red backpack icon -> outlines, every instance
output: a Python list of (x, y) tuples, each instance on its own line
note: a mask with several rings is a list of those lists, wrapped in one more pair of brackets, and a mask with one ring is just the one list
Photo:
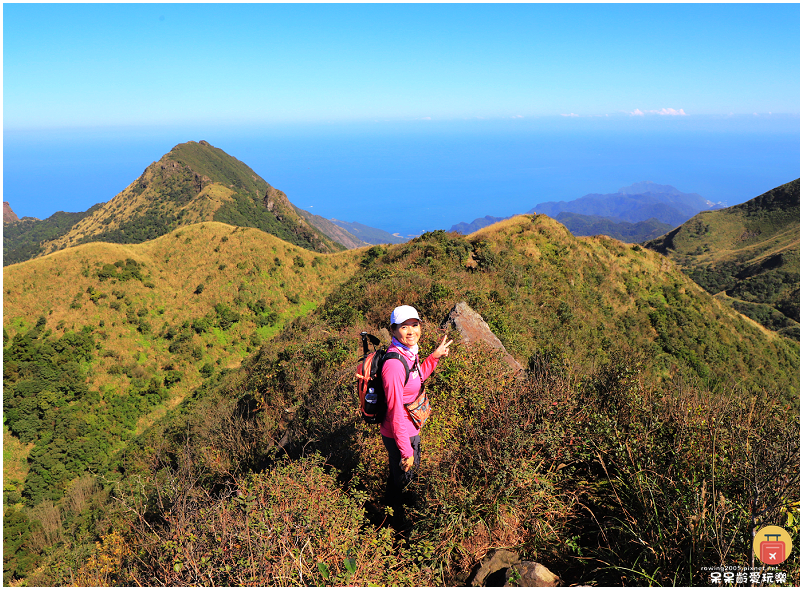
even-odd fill
[[(780, 534), (765, 534), (766, 540), (761, 542), (759, 547), (760, 551), (759, 556), (761, 561), (766, 564), (775, 565), (782, 563), (786, 558), (785, 549), (785, 542), (779, 540)], [(772, 541), (769, 539), (774, 536), (776, 540)]]

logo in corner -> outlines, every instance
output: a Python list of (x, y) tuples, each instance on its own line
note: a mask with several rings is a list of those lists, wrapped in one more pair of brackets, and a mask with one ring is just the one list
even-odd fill
[(773, 525), (769, 525), (760, 529), (755, 536), (753, 546), (754, 554), (758, 557), (760, 561), (766, 565), (777, 565), (784, 562), (790, 554), (792, 549), (792, 541), (790, 535), (785, 529)]

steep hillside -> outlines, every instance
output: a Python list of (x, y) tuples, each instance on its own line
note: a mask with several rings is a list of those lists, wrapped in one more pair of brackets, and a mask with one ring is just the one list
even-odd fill
[[(759, 327), (702, 290), (661, 254), (605, 237), (577, 238), (548, 216), (524, 214), (465, 236), (436, 230), (403, 244), (321, 257), (345, 270), (319, 307), (293, 321), (231, 372), (214, 371), (182, 402), (133, 441), (101, 480), (88, 473), (69, 482), (64, 499), (9, 510), (6, 580), (24, 577), (28, 584), (131, 585), (157, 586), (464, 585), (493, 548), (504, 547), (547, 565), (569, 585), (706, 585), (709, 581), (696, 563), (747, 564), (751, 527), (768, 521), (786, 526), (800, 489), (798, 397), (800, 390), (800, 345)], [(394, 305), (416, 305), (423, 319), (422, 356), (429, 354), (444, 333), (439, 324), (460, 300), (480, 313), (507, 349), (528, 371), (521, 378), (511, 374), (500, 353), (458, 339), (426, 385), (434, 412), (423, 432), (424, 458), (405, 517), (388, 511), (383, 492), (388, 466), (379, 434), (358, 419), (353, 388), (360, 330), (380, 333)], [(105, 275), (140, 272), (146, 282), (168, 281), (145, 265), (88, 266)], [(39, 545), (17, 542), (39, 530), (33, 521), (43, 514), (64, 516)], [(57, 356), (83, 349), (78, 335), (50, 344)], [(33, 394), (47, 420), (56, 415), (46, 396)], [(44, 348), (17, 342), (13, 354), (21, 357)], [(790, 581), (800, 580), (799, 561), (785, 566)], [(166, 257), (183, 236), (172, 235), (161, 248)], [(225, 248), (219, 237), (200, 254), (213, 259), (213, 244)], [(74, 377), (77, 363), (64, 386), (77, 396)], [(215, 323), (231, 317), (215, 310)]]
[(712, 294), (725, 294), (735, 308), (771, 328), (800, 341), (800, 247), (800, 178), (771, 190), (745, 203), (718, 211), (703, 212), (663, 236), (646, 243), (647, 247), (666, 255), (680, 265), (690, 277)]
[[(551, 218), (518, 216), (465, 237), (436, 230), (400, 246), (369, 248), (361, 262), (365, 269), (332, 293), (318, 310), (296, 322), (245, 363), (241, 371), (183, 404), (183, 412), (145, 435), (142, 452), (128, 455), (125, 469), (142, 475), (151, 494), (162, 488), (156, 469), (168, 470), (186, 502), (154, 506), (153, 527), (132, 523), (129, 546), (143, 548), (128, 574), (120, 568), (119, 581), (146, 583), (165, 579), (174, 586), (199, 582), (206, 575), (235, 586), (254, 578), (259, 584), (464, 585), (491, 547), (508, 547), (548, 565), (569, 584), (707, 584), (707, 577), (687, 564), (723, 558), (725, 563), (746, 563), (750, 506), (775, 514), (774, 497), (797, 501), (796, 477), (785, 487), (769, 475), (780, 451), (762, 445), (765, 440), (794, 440), (797, 429), (800, 346), (768, 333), (702, 291), (661, 255), (607, 238), (575, 238)], [(410, 303), (422, 312), (425, 356), (443, 334), (437, 327), (454, 303), (463, 300), (479, 311), (515, 358), (529, 369), (525, 379), (514, 379), (498, 353), (459, 340), (426, 385), (435, 412), (423, 434), (425, 454), (410, 524), (387, 516), (382, 495), (387, 461), (379, 435), (356, 419), (352, 385), (359, 331), (379, 332), (395, 304)], [(176, 554), (198, 561), (222, 539), (226, 547), (249, 530), (251, 519), (258, 520), (260, 549), (247, 554), (253, 571), (238, 569), (226, 552), (209, 554), (206, 573), (174, 568), (174, 561), (159, 550), (173, 537), (185, 538)], [(303, 526), (304, 536), (280, 543), (260, 515), (279, 515), (281, 526)], [(352, 541), (331, 548), (325, 522), (340, 523), (336, 516), (348, 512), (354, 519), (339, 535)], [(208, 490), (232, 477), (231, 501), (219, 501)], [(748, 478), (753, 460), (759, 467), (760, 496), (754, 500)], [(712, 476), (717, 494), (705, 500), (706, 513), (697, 503)], [(396, 554), (388, 547), (394, 527), (404, 547)], [(719, 526), (731, 532), (711, 543), (709, 535)], [(302, 550), (310, 557), (307, 566), (291, 558)], [(799, 464), (794, 454), (778, 468)]]
[[(205, 378), (237, 366), (243, 358), (272, 337), (286, 322), (315, 308), (336, 285), (357, 269), (358, 251), (326, 255), (315, 254), (257, 230), (213, 222), (187, 226), (152, 241), (134, 245), (90, 243), (5, 268), (3, 306), (5, 361), (4, 417), (7, 424), (24, 445), (35, 441), (33, 469), (38, 475), (23, 485), (29, 498), (57, 497), (82, 464), (69, 454), (60, 478), (50, 478), (41, 464), (50, 443), (41, 427), (53, 410), (72, 408), (72, 418), (90, 412), (94, 418), (77, 419), (93, 425), (87, 438), (107, 439), (94, 430), (107, 419), (114, 424), (107, 427), (113, 442), (97, 454), (112, 458), (125, 442), (177, 404)], [(71, 359), (80, 361), (67, 381), (81, 383), (79, 399), (56, 395), (46, 405), (33, 408), (41, 389), (52, 390), (48, 380), (63, 381), (56, 371), (43, 381), (37, 379), (24, 350), (37, 350), (43, 364), (56, 367)], [(54, 365), (47, 350), (72, 350), (76, 350)], [(92, 410), (82, 405), (91, 398)]]
[(206, 142), (202, 141), (179, 144), (157, 162), (148, 166), (140, 177), (123, 191), (96, 211), (74, 225), (67, 234), (43, 244), (43, 250), (47, 253), (68, 247), (94, 241), (121, 243), (139, 243), (156, 238), (184, 225), (212, 220), (244, 227), (255, 227), (296, 245), (319, 252), (332, 252), (344, 249), (310, 224), (297, 212), (284, 193), (269, 185), (245, 164)]

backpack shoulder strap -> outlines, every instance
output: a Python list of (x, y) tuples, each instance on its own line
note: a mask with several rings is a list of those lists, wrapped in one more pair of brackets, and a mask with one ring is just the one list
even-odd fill
[(385, 354), (383, 358), (384, 362), (390, 359), (396, 359), (401, 361), (404, 367), (405, 371), (405, 377), (404, 386), (408, 382), (410, 374), (410, 370), (408, 366), (407, 362), (404, 356), (397, 352), (392, 351)]

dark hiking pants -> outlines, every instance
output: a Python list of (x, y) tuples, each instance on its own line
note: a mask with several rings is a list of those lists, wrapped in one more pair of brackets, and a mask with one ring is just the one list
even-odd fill
[(420, 447), (421, 437), (417, 435), (409, 438), (414, 454), (414, 465), (408, 472), (404, 472), (400, 466), (401, 454), (395, 440), (386, 436), (382, 436), (383, 441), (388, 453), (390, 470), (389, 487), (388, 491), (398, 493), (402, 491), (412, 480), (420, 464)]

